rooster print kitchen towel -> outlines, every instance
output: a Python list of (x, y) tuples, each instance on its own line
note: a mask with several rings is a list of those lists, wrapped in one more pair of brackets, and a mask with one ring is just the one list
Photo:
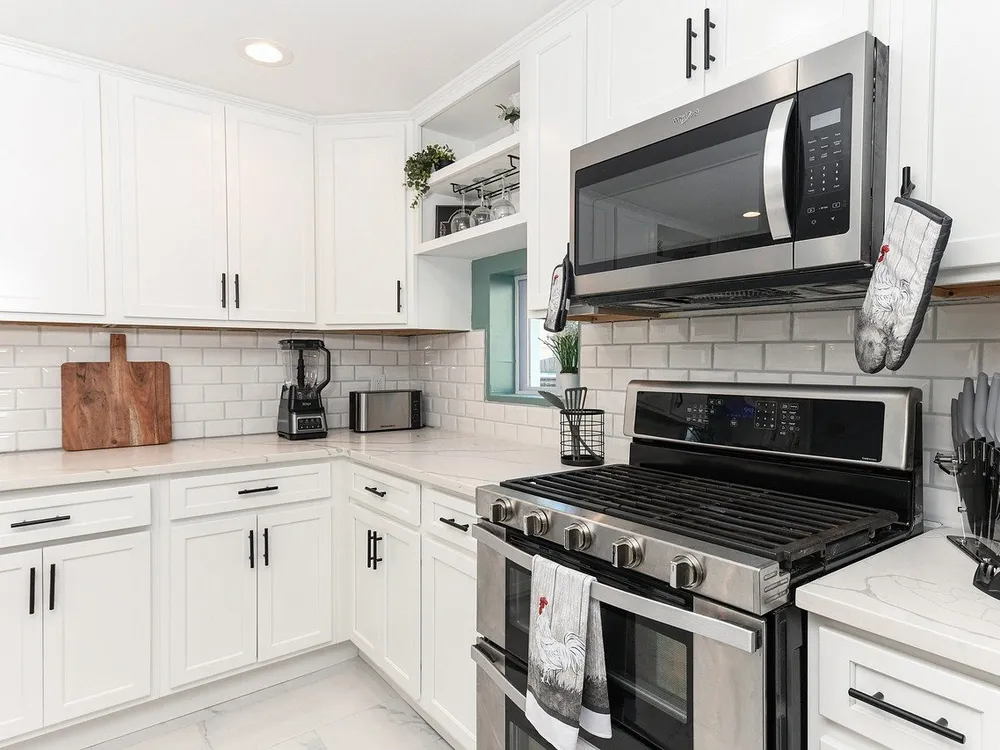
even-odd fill
[(525, 715), (541, 736), (559, 750), (571, 750), (590, 745), (578, 739), (581, 728), (595, 737), (611, 738), (611, 729), (600, 605), (589, 596), (594, 577), (558, 565), (537, 555), (533, 558), (531, 587), (532, 605), (529, 636), (528, 692)]
[(876, 259), (874, 271), (855, 331), (856, 358), (861, 369), (867, 373), (875, 373), (886, 367), (895, 372), (905, 363), (920, 332), (940, 263), (950, 235), (952, 219), (934, 207), (915, 199), (899, 197), (894, 201), (887, 223), (883, 243)]

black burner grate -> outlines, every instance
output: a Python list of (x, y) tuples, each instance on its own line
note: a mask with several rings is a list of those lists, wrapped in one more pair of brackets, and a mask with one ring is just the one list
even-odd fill
[(812, 555), (836, 556), (867, 543), (874, 533), (896, 522), (899, 518), (893, 512), (841, 502), (628, 465), (615, 465), (501, 482), (504, 487), (635, 522), (772, 559), (786, 565)]

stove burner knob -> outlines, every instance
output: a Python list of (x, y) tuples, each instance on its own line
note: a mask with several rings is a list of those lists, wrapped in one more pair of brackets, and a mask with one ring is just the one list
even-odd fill
[(533, 510), (525, 514), (522, 524), (525, 536), (540, 536), (545, 534), (548, 529), (548, 520), (544, 512), (537, 510)]
[(641, 563), (643, 555), (641, 546), (635, 538), (631, 537), (621, 537), (612, 544), (612, 564), (618, 568), (635, 568)]
[(700, 585), (704, 576), (701, 564), (690, 555), (683, 554), (677, 556), (671, 561), (669, 571), (669, 583), (671, 587), (682, 589), (693, 589)]
[(490, 513), (490, 518), (493, 523), (500, 524), (509, 520), (513, 515), (513, 503), (507, 498), (500, 497), (492, 502)]
[(587, 549), (592, 543), (592, 535), (590, 529), (585, 525), (581, 523), (573, 523), (565, 528), (563, 536), (563, 545), (566, 550), (571, 551), (582, 551)]

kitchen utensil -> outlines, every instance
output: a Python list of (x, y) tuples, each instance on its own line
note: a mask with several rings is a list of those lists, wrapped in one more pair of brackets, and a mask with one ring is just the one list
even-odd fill
[[(546, 401), (560, 410), (561, 418), (565, 420), (571, 435), (572, 446), (571, 451), (573, 458), (578, 461), (580, 457), (580, 448), (584, 449), (594, 460), (598, 460), (603, 463), (603, 458), (595, 453), (589, 444), (581, 438), (579, 422), (569, 415), (566, 403), (556, 395), (544, 390), (537, 391)], [(567, 393), (580, 390), (586, 392), (585, 388), (580, 389), (567, 389)]]
[(565, 390), (565, 402), (567, 410), (576, 410), (583, 409), (585, 404), (588, 391), (587, 387), (570, 388)]
[(991, 442), (997, 444), (996, 417), (997, 407), (1000, 402), (1000, 373), (994, 373), (990, 383), (990, 387), (985, 419), (986, 423), (987, 439)]
[(972, 378), (965, 378), (962, 396), (960, 401), (961, 411), (961, 417), (963, 430), (968, 439), (978, 437), (975, 431), (974, 418), (975, 385)]
[(957, 454), (960, 445), (963, 441), (960, 429), (959, 403), (957, 398), (951, 399), (951, 431), (954, 448)]
[(112, 334), (110, 338), (110, 362), (64, 363), (61, 368), (62, 446), (69, 451), (149, 445), (168, 443), (172, 437), (169, 364), (165, 362), (127, 362), (125, 334)]
[(538, 393), (550, 404), (560, 410), (565, 410), (566, 406), (562, 399), (550, 392), (543, 390), (539, 390)]
[(988, 438), (988, 433), (986, 427), (986, 417), (989, 394), (989, 383), (988, 376), (983, 372), (979, 372), (977, 379), (976, 390), (974, 404), (974, 424), (978, 438)]

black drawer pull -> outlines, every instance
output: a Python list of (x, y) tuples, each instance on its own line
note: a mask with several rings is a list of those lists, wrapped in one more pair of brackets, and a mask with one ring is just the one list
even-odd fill
[(966, 744), (966, 735), (949, 728), (946, 720), (942, 718), (935, 722), (889, 703), (885, 702), (883, 693), (877, 692), (873, 695), (869, 695), (854, 688), (849, 688), (848, 695), (854, 699), (871, 706), (891, 715), (904, 720), (959, 744)]
[(49, 611), (54, 611), (55, 597), (56, 573), (56, 567), (54, 563), (50, 567), (49, 599)]
[(438, 519), (442, 523), (457, 529), (463, 532), (467, 532), (469, 528), (469, 524), (461, 524), (457, 522), (454, 518), (442, 518), (444, 517)]
[(365, 486), (364, 489), (370, 493), (375, 495), (381, 498), (383, 498), (387, 495), (387, 491), (379, 491), (377, 487), (373, 487)]
[(10, 524), (11, 529), (27, 527), (51, 523), (66, 521), (71, 519), (71, 515), (60, 515), (43, 519), (27, 520)]
[(36, 567), (30, 567), (29, 584), (29, 615), (33, 615), (35, 613), (36, 581)]
[(280, 487), (276, 486), (267, 486), (258, 488), (238, 490), (238, 495), (243, 495), (254, 494), (273, 491), (277, 491)]

